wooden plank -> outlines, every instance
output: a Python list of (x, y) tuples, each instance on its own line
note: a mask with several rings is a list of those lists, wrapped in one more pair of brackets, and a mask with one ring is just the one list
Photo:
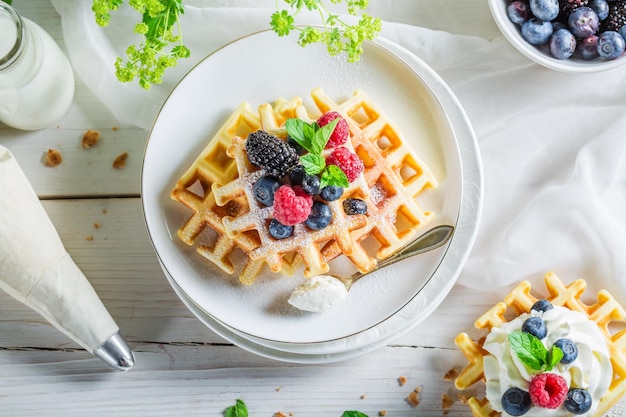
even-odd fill
[[(444, 392), (456, 399), (449, 413), (459, 417), (472, 415), (456, 398), (456, 391), (451, 383), (443, 380), (446, 371), (463, 363), (457, 351), (407, 348), (385, 348), (373, 354), (338, 364), (307, 366), (283, 363), (257, 357), (236, 348), (225, 346), (183, 346), (159, 344), (139, 345), (136, 366), (129, 373), (102, 372), (102, 362), (86, 356), (63, 352), (0, 352), (0, 414), (14, 417), (39, 415), (68, 417), (89, 415), (96, 416), (220, 416), (238, 397), (246, 402), (251, 415), (272, 416), (278, 411), (295, 416), (340, 416), (344, 410), (357, 409), (373, 417), (384, 409), (389, 416), (443, 415), (441, 400)], [(419, 406), (413, 409), (405, 399), (418, 386), (421, 390)], [(408, 382), (402, 387), (398, 382), (399, 376), (405, 376)]]

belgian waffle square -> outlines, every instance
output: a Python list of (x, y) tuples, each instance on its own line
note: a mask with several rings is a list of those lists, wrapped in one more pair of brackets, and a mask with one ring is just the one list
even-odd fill
[[(240, 282), (251, 284), (266, 264), (272, 272), (292, 273), (303, 264), (305, 277), (313, 276), (329, 271), (328, 262), (343, 253), (361, 272), (375, 268), (376, 261), (390, 255), (410, 241), (418, 229), (430, 221), (433, 214), (421, 209), (415, 199), (424, 189), (437, 187), (437, 182), (432, 173), (407, 144), (398, 129), (371, 102), (363, 92), (358, 91), (349, 99), (339, 104), (331, 101), (319, 87), (311, 93), (319, 114), (332, 110), (339, 112), (348, 121), (350, 136), (346, 146), (357, 153), (365, 163), (365, 171), (345, 190), (342, 199), (329, 203), (334, 218), (328, 227), (319, 231), (311, 231), (303, 225), (296, 225), (292, 238), (281, 240), (273, 239), (267, 231), (267, 225), (272, 216), (272, 208), (259, 205), (254, 199), (252, 192), (253, 184), (264, 172), (248, 163), (245, 151), (245, 138), (248, 133), (260, 129), (284, 139), (286, 138), (285, 120), (296, 117), (311, 123), (315, 119), (302, 104), (302, 100), (297, 97), (289, 101), (279, 100), (273, 104), (264, 103), (254, 113), (246, 102), (232, 115), (177, 183), (171, 193), (172, 197), (192, 210), (193, 214), (179, 232), (181, 240), (190, 245), (194, 245), (202, 231), (209, 227), (217, 236), (213, 245), (199, 244), (197, 248), (199, 253), (231, 275), (235, 269), (230, 259), (235, 249), (241, 249), (248, 257), (239, 275)], [(368, 202), (368, 214), (347, 216), (343, 210), (342, 201), (350, 197), (362, 198)], [(378, 242), (379, 249), (373, 254), (361, 244), (370, 236)], [(192, 191), (192, 187), (201, 188), (201, 193)]]
[[(555, 306), (563, 306), (586, 315), (588, 319), (596, 323), (604, 337), (610, 355), (613, 372), (613, 380), (608, 390), (601, 399), (593, 417), (601, 417), (626, 393), (626, 329), (614, 333), (608, 328), (612, 323), (623, 322), (626, 318), (626, 311), (606, 289), (599, 291), (595, 304), (587, 305), (580, 299), (586, 288), (586, 281), (579, 279), (566, 286), (553, 272), (545, 274), (544, 280), (549, 296), (537, 298), (531, 294), (531, 284), (527, 281), (523, 281), (505, 297), (504, 301), (499, 302), (475, 321), (475, 328), (488, 332), (494, 327), (498, 327), (507, 322), (505, 315), (512, 312), (517, 316), (530, 310), (533, 304), (541, 298), (545, 298)], [(468, 364), (456, 378), (455, 385), (457, 389), (464, 390), (477, 385), (484, 380), (483, 358), (489, 353), (482, 349), (485, 337), (474, 340), (466, 333), (460, 333), (454, 341), (468, 360)], [(502, 414), (493, 410), (488, 399), (471, 396), (467, 402), (475, 417), (496, 417)]]

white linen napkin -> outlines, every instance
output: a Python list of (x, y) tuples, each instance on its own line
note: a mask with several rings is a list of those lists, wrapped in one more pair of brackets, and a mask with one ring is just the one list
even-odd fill
[[(436, 70), (450, 86), (462, 103), (474, 127), (482, 154), (485, 184), (482, 222), (471, 254), (459, 280), (461, 284), (477, 288), (496, 288), (529, 278), (540, 288), (544, 273), (554, 269), (564, 280), (587, 279), (592, 297), (600, 287), (610, 290), (621, 302), (626, 304), (626, 261), (623, 238), (626, 234), (626, 166), (623, 161), (626, 150), (626, 67), (595, 74), (571, 75), (544, 69), (521, 55), (501, 37), (491, 40), (477, 36), (459, 35), (391, 22), (384, 22), (382, 36), (407, 48)], [(263, 3), (267, 7), (212, 7), (234, 2), (189, 0), (182, 20), (185, 40), (194, 56), (166, 75), (165, 83), (146, 92), (135, 85), (121, 84), (115, 80), (111, 66), (116, 56), (123, 54), (124, 47), (137, 41), (128, 36), (136, 19), (130, 10), (116, 12), (110, 27), (104, 30), (95, 25), (89, 0), (52, 0), (62, 17), (65, 41), (76, 72), (121, 121), (146, 128), (150, 126), (161, 104), (178, 79), (197, 61), (218, 47), (243, 35), (267, 28), (274, 1)], [(406, 10), (413, 2), (406, 2), (396, 13), (398, 20), (420, 10)], [(388, 0), (385, 16), (392, 16), (394, 1)], [(453, 18), (454, 8), (441, 18)], [(424, 2), (414, 2), (417, 8), (424, 7)]]
[(118, 327), (109, 314), (89, 282), (67, 253), (53, 225), (26, 177), (13, 156), (6, 148), (0, 146), (0, 287), (16, 299), (39, 313), (49, 322), (92, 354), (101, 344), (118, 331)]

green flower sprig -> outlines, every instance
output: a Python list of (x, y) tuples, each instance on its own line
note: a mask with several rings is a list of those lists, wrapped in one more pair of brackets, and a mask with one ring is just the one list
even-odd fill
[[(191, 51), (183, 44), (181, 26), (178, 17), (185, 12), (181, 0), (129, 0), (129, 4), (142, 15), (142, 21), (135, 25), (134, 32), (143, 36), (143, 42), (138, 45), (131, 45), (126, 50), (126, 60), (118, 56), (114, 64), (116, 77), (122, 82), (130, 82), (137, 78), (140, 86), (148, 90), (152, 84), (160, 84), (166, 69), (175, 66), (180, 58), (189, 58)], [(110, 12), (116, 10), (122, 5), (124, 0), (93, 0), (92, 6), (97, 24), (101, 26), (107, 26), (110, 19)], [(176, 28), (177, 34), (173, 33)]]
[[(315, 43), (325, 44), (328, 52), (332, 57), (343, 52), (347, 53), (347, 60), (352, 63), (359, 60), (363, 51), (362, 45), (364, 41), (374, 39), (380, 31), (382, 24), (380, 19), (363, 12), (368, 6), (370, 0), (329, 0), (334, 4), (346, 2), (348, 14), (360, 17), (356, 25), (351, 25), (343, 20), (337, 15), (330, 12), (322, 0), (283, 0), (290, 6), (292, 11), (281, 9), (276, 1), (277, 11), (271, 16), (271, 28), (280, 36), (286, 36), (294, 30), (300, 31), (298, 42), (302, 47)], [(318, 12), (323, 23), (323, 27), (314, 27), (310, 26), (302, 27), (296, 26), (296, 17), (302, 9)]]
[[(108, 25), (111, 17), (111, 12), (115, 11), (126, 2), (142, 15), (141, 21), (135, 25), (134, 32), (143, 36), (143, 42), (128, 47), (125, 52), (127, 58), (118, 57), (114, 64), (116, 78), (122, 82), (131, 82), (136, 79), (141, 87), (148, 89), (154, 84), (161, 83), (166, 70), (177, 65), (179, 59), (189, 58), (190, 52), (183, 42), (181, 25), (179, 19), (184, 12), (183, 0), (92, 0), (92, 8), (97, 24), (103, 27)], [(325, 44), (330, 55), (334, 56), (346, 51), (348, 62), (358, 61), (363, 51), (362, 44), (367, 40), (373, 40), (381, 30), (381, 20), (363, 12), (368, 6), (369, 0), (328, 0), (333, 4), (346, 3), (348, 14), (359, 17), (358, 23), (351, 25), (329, 11), (324, 0), (284, 0), (291, 10), (281, 8), (276, 0), (276, 12), (272, 14), (269, 24), (274, 32), (280, 36), (284, 36), (295, 30), (300, 32), (298, 44), (304, 46), (315, 43)], [(296, 17), (302, 9), (319, 12), (323, 27), (307, 27), (296, 26)]]

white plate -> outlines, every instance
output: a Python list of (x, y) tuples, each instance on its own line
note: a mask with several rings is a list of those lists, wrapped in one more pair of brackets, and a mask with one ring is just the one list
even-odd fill
[(449, 277), (458, 275), (473, 243), (480, 217), (482, 202), (482, 174), (479, 154), (473, 131), (461, 106), (446, 85), (441, 82), (436, 74), (424, 68), (423, 62), (404, 48), (380, 38), (377, 42), (392, 52), (421, 74), (426, 82), (438, 84), (432, 89), (438, 96), (454, 127), (462, 160), (463, 181), (463, 196), (457, 230), (450, 243), (447, 256), (439, 269), (427, 284), (425, 290), (420, 293), (391, 318), (368, 330), (339, 340), (312, 344), (297, 344), (273, 342), (243, 334), (217, 321), (198, 306), (184, 294), (173, 279), (166, 274), (174, 289), (192, 312), (213, 331), (244, 349), (258, 355), (282, 361), (300, 363), (327, 363), (350, 359), (382, 347), (405, 334), (424, 320), (435, 309), (448, 293), (454, 283)]
[[(471, 222), (459, 223), (466, 214), (461, 210), (465, 193), (464, 165), (461, 161), (456, 130), (441, 104), (442, 99), (448, 100), (451, 94), (443, 82), (419, 60), (408, 65), (379, 44), (367, 43), (361, 63), (351, 64), (330, 57), (322, 47), (299, 48), (292, 39), (281, 39), (271, 32), (261, 32), (231, 43), (203, 60), (177, 86), (164, 105), (151, 131), (146, 151), (142, 175), (142, 194), (145, 217), (151, 239), (164, 269), (176, 284), (175, 288), (196, 306), (205, 323), (216, 330), (217, 323), (248, 340), (263, 341), (268, 344), (335, 344), (346, 338), (357, 338), (392, 318), (419, 295), (420, 310), (402, 320), (413, 323), (423, 320), (445, 296), (456, 279), (473, 240), (480, 204), (474, 204)], [(347, 299), (338, 307), (325, 314), (300, 313), (286, 303), (286, 298), (302, 278), (288, 278), (266, 274), (249, 287), (239, 285), (235, 277), (227, 277), (178, 240), (176, 231), (191, 213), (169, 198), (169, 191), (224, 120), (241, 101), (248, 101), (255, 105), (282, 97), (302, 96), (312, 109), (308, 92), (318, 85), (337, 100), (347, 97), (356, 89), (363, 89), (401, 128), (415, 149), (430, 166), (441, 183), (438, 189), (427, 194), (421, 203), (426, 209), (437, 212), (436, 223), (451, 223), (457, 226), (457, 234), (469, 232), (473, 239), (462, 241), (463, 247), (451, 252), (452, 246), (402, 262), (369, 277), (353, 287)], [(467, 119), (458, 122), (462, 131), (466, 130)], [(475, 156), (469, 165), (480, 167)], [(480, 201), (480, 180), (476, 197)], [(330, 350), (344, 350), (334, 346)]]

